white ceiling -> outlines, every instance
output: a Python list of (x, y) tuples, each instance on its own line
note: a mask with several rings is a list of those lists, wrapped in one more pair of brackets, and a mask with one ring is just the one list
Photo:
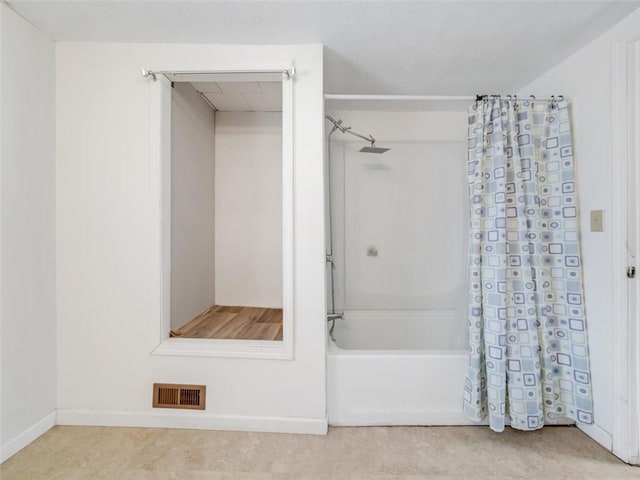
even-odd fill
[(256, 82), (238, 81), (236, 82), (191, 82), (192, 86), (206, 97), (217, 111), (238, 112), (282, 112), (282, 82)]
[(270, 44), (321, 43), (325, 45), (325, 92), (331, 93), (427, 95), (431, 94), (470, 95), (476, 93), (510, 93), (525, 85), (558, 63), (639, 6), (636, 0), (547, 1), (543, 0), (476, 1), (353, 1), (265, 0), (261, 1), (173, 0), (8, 0), (13, 7), (54, 39), (61, 40), (246, 44)]

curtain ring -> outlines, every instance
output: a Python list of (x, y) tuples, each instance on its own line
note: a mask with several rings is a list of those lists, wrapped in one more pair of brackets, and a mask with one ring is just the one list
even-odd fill
[(564, 100), (564, 96), (563, 95), (559, 95), (558, 98), (558, 102), (560, 102)]
[(536, 99), (535, 95), (530, 95), (529, 97), (530, 99), (531, 105), (533, 108), (534, 104), (534, 103)]
[(517, 95), (514, 94), (513, 98), (514, 104), (514, 109), (518, 109), (519, 108), (518, 99)]

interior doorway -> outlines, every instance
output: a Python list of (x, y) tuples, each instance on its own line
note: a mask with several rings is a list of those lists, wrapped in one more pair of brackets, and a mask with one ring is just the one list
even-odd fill
[(282, 192), (283, 160), (282, 75), (237, 73), (200, 76), (194, 74), (172, 77), (171, 92), (171, 261), (170, 336), (186, 338), (279, 341), (283, 340), (283, 197)]
[(638, 259), (640, 252), (640, 197), (638, 190), (640, 174), (640, 34), (632, 38), (619, 41), (616, 46), (615, 89), (615, 116), (614, 159), (615, 203), (613, 212), (615, 228), (615, 260), (617, 267), (614, 282), (615, 305), (613, 326), (615, 347), (614, 358), (614, 426), (612, 434), (612, 452), (624, 461), (633, 464), (640, 464), (640, 275)]
[(628, 430), (625, 435), (628, 440), (627, 456), (630, 463), (640, 464), (640, 276), (638, 260), (640, 253), (640, 194), (637, 189), (640, 184), (640, 36), (627, 43), (627, 90), (629, 98), (627, 103), (628, 133), (628, 164), (627, 187), (628, 197), (627, 228), (628, 281), (627, 328), (628, 380), (627, 400)]

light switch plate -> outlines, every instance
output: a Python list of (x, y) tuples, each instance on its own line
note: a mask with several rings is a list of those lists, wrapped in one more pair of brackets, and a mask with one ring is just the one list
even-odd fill
[(603, 210), (592, 210), (590, 213), (590, 232), (604, 232), (603, 215)]

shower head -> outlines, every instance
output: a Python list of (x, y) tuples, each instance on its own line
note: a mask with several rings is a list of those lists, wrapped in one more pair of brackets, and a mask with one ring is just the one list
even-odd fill
[(370, 146), (366, 146), (361, 148), (358, 152), (366, 153), (381, 154), (386, 152), (391, 149), (389, 148), (383, 148), (377, 147), (375, 146), (375, 142), (373, 139)]
[(381, 148), (373, 146), (368, 146), (361, 148), (359, 151), (363, 153), (368, 153), (381, 154), (386, 152), (387, 151), (391, 149), (389, 148)]

